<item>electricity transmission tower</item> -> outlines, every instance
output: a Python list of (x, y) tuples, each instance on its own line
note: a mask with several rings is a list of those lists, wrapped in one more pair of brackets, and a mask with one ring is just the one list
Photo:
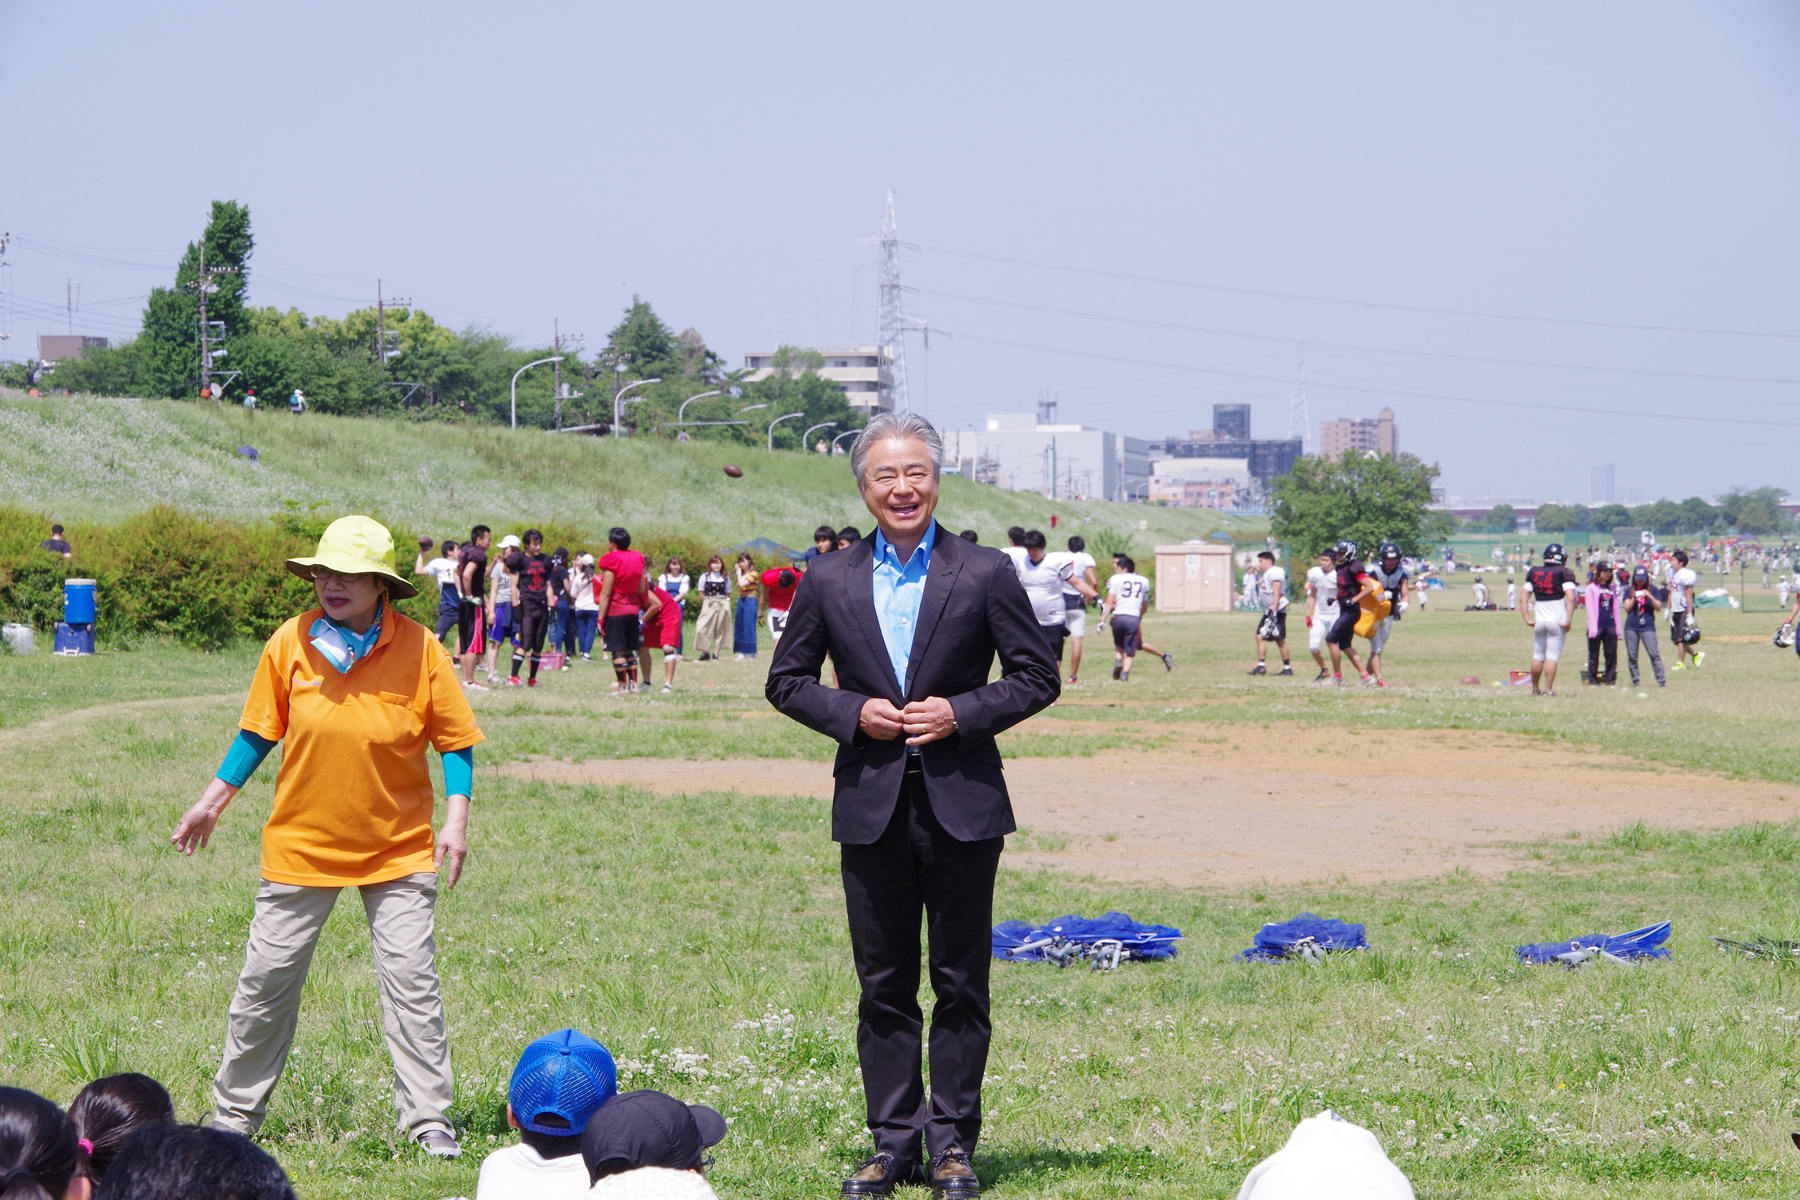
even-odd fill
[(1304, 341), (1297, 338), (1296, 378), (1291, 400), (1288, 425), (1288, 438), (1301, 438), (1302, 444), (1301, 453), (1305, 454), (1310, 438), (1309, 432), (1310, 424), (1305, 387), (1304, 356)]
[(900, 249), (919, 249), (916, 245), (898, 240), (893, 192), (890, 188), (887, 194), (883, 225), (879, 235), (859, 240), (859, 244), (872, 244), (879, 247), (878, 292), (878, 343), (891, 357), (891, 406), (896, 413), (910, 411), (904, 352), (904, 334), (910, 331), (929, 332), (926, 322), (905, 315), (903, 294), (909, 290), (901, 284), (898, 254)]

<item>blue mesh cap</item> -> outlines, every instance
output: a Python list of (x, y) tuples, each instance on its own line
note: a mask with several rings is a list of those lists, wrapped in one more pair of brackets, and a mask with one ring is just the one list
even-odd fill
[[(574, 1029), (564, 1029), (537, 1039), (526, 1048), (511, 1076), (508, 1099), (515, 1116), (523, 1128), (546, 1136), (579, 1137), (592, 1115), (616, 1092), (616, 1067), (606, 1047)], [(544, 1117), (559, 1119), (557, 1124), (544, 1124)]]

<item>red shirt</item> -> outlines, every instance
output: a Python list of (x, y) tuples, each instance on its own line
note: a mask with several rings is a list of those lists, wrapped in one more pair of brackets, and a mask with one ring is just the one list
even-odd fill
[(612, 550), (600, 558), (594, 583), (594, 594), (597, 602), (602, 594), (604, 572), (611, 571), (614, 575), (614, 586), (605, 616), (636, 615), (641, 609), (639, 598), (645, 575), (645, 560), (639, 552), (627, 550)]
[[(673, 646), (679, 644), (681, 631), (682, 611), (680, 603), (660, 587), (653, 587), (652, 592), (661, 603), (662, 607), (657, 616), (654, 628), (659, 631), (659, 639), (652, 644), (662, 646)], [(646, 625), (646, 633), (654, 627)]]
[[(785, 611), (791, 607), (793, 597), (802, 574), (798, 567), (785, 567), (766, 570), (761, 577), (761, 582), (767, 590), (767, 602), (770, 609)], [(791, 571), (794, 581), (785, 588), (781, 586), (779, 577), (782, 571)]]

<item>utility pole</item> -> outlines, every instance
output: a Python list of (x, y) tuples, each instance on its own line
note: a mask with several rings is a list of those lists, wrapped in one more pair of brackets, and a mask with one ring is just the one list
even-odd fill
[(390, 336), (385, 329), (385, 309), (408, 310), (412, 307), (410, 298), (383, 299), (382, 280), (378, 279), (377, 298), (377, 340), (375, 348), (377, 361), (385, 369), (388, 362), (400, 354), (398, 329)]
[(202, 235), (199, 253), (199, 276), (198, 280), (200, 352), (200, 377), (203, 398), (211, 398), (210, 380), (211, 364), (208, 335), (210, 331), (207, 315), (207, 284), (205, 260), (205, 239)]
[(572, 347), (579, 347), (585, 343), (585, 336), (580, 334), (560, 335), (560, 321), (558, 317), (554, 322), (554, 347), (557, 358), (554, 369), (555, 374), (553, 391), (554, 399), (554, 429), (560, 431), (563, 427), (563, 409), (564, 401), (581, 395), (583, 393), (573, 392), (561, 380), (560, 365), (565, 343)]

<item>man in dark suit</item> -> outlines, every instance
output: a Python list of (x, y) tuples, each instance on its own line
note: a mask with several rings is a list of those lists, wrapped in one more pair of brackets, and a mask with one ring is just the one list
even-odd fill
[[(988, 987), (993, 886), (1005, 835), (1016, 828), (994, 736), (1051, 704), (1059, 694), (1058, 668), (1012, 567), (1003, 554), (954, 536), (933, 520), (943, 443), (934, 428), (921, 417), (878, 414), (858, 437), (851, 454), (852, 469), (878, 530), (845, 550), (817, 558), (797, 593), (768, 677), (765, 695), (779, 711), (838, 742), (831, 835), (839, 844), (854, 960), (861, 987), (857, 1042), (874, 1152), (843, 1184), (844, 1197), (884, 1196), (923, 1173), (935, 1196), (963, 1200), (980, 1195), (970, 1160), (981, 1128), (980, 1091), (991, 1033)], [(926, 920), (933, 991), (929, 1102), (921, 1079), (922, 1015), (918, 1003), (921, 917)], [(818, 674), (827, 655), (836, 666), (838, 688), (822, 687)], [(997, 654), (1003, 675), (988, 681)]]

